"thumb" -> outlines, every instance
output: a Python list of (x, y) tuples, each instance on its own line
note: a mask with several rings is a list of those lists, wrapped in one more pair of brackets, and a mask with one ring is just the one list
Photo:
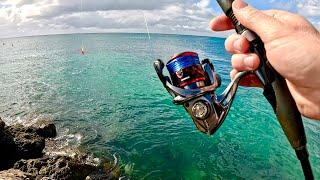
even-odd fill
[(235, 0), (232, 5), (234, 13), (237, 18), (241, 24), (258, 34), (265, 43), (274, 39), (275, 35), (279, 35), (280, 30), (282, 26), (281, 22), (271, 16), (269, 16), (261, 11), (254, 8), (243, 1), (241, 0)]

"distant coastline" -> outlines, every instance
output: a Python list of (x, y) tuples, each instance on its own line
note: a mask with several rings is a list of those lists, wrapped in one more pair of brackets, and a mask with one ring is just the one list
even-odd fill
[[(70, 35), (91, 35), (98, 34), (96, 35), (111, 34), (120, 34), (118, 35), (125, 34), (125, 35), (132, 34), (145, 34), (148, 38), (147, 33), (143, 32), (89, 32), (87, 33), (66, 33), (48, 34), (30, 35), (22, 36), (0, 37), (0, 42), (1, 40), (14, 39), (24, 38), (35, 37), (39, 37), (43, 36), (44, 37), (51, 36)], [(189, 36), (199, 37), (218, 38), (225, 39), (226, 37), (213, 36), (216, 34), (212, 33), (212, 36), (206, 35), (189, 34), (185, 34), (167, 33), (150, 33), (152, 39), (152, 35), (166, 35), (171, 36), (169, 35), (176, 36), (182, 36), (191, 37)]]

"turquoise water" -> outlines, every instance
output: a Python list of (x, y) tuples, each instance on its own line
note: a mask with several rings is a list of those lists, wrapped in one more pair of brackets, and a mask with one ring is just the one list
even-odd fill
[[(299, 164), (272, 112), (271, 108), (261, 94), (261, 90), (241, 87), (229, 116), (219, 131), (213, 136), (209, 137), (197, 131), (182, 107), (175, 106), (157, 78), (152, 65), (153, 60), (157, 58), (168, 59), (170, 55), (180, 51), (191, 50), (199, 52), (201, 58), (213, 58), (217, 70), (222, 77), (224, 87), (229, 83), (230, 57), (224, 50), (224, 39), (217, 38), (173, 35), (152, 35), (150, 42), (145, 34), (85, 34), (83, 35), (65, 35), (30, 37), (0, 40), (0, 115), (8, 122), (27, 122), (33, 119), (47, 118), (53, 119), (58, 126), (60, 132), (66, 130), (70, 133), (81, 135), (81, 145), (97, 156), (111, 158), (114, 153), (119, 157), (122, 165), (127, 167), (127, 175), (133, 179), (303, 179), (302, 172)], [(307, 120), (305, 122), (311, 160), (316, 178), (320, 178), (320, 123)], [(88, 53), (82, 57), (79, 52), (82, 40)]]

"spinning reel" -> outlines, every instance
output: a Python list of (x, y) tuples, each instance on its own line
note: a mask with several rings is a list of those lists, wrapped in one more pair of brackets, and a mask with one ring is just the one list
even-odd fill
[(244, 76), (249, 72), (240, 72), (224, 91), (222, 94), (218, 95), (214, 92), (221, 86), (221, 77), (216, 73), (213, 65), (209, 59), (204, 59), (201, 64), (197, 53), (193, 52), (184, 52), (173, 57), (166, 65), (166, 67), (171, 77), (165, 76), (164, 77), (163, 70), (165, 66), (162, 60), (158, 60), (154, 62), (154, 66), (159, 78), (168, 92), (172, 95), (174, 104), (179, 105), (183, 105), (186, 110), (191, 117), (197, 128), (202, 132), (211, 135), (217, 131), (226, 118), (233, 102), (238, 86), (239, 82), (243, 76)]

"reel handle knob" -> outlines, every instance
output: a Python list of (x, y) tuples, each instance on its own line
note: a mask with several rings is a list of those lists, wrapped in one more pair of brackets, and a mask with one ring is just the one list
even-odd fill
[(165, 65), (164, 64), (162, 60), (158, 59), (153, 63), (153, 64), (157, 74), (159, 78), (164, 85), (166, 84), (166, 79), (163, 74), (163, 70)]

